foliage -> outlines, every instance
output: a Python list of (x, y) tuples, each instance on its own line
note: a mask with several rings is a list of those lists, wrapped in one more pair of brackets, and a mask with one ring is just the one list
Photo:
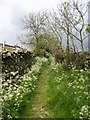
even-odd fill
[[(48, 77), (49, 77), (49, 83), (48, 81), (49, 86), (48, 95), (49, 97), (48, 102), (48, 106), (52, 112), (53, 118), (88, 118), (88, 113), (89, 109), (88, 102), (89, 97), (88, 96), (88, 89), (90, 66), (90, 58), (87, 59), (89, 56), (88, 52), (84, 52), (83, 40), (86, 39), (86, 35), (84, 39), (83, 32), (85, 26), (84, 21), (84, 17), (85, 13), (82, 12), (83, 8), (83, 7), (82, 3), (80, 6), (77, 2), (77, 5), (74, 1), (72, 2), (65, 2), (61, 5), (58, 5), (58, 15), (56, 11), (53, 16), (51, 22), (47, 14), (43, 12), (42, 14), (40, 13), (36, 14), (32, 13), (25, 17), (24, 21), (24, 28), (27, 32), (26, 34), (27, 39), (22, 43), (33, 45), (34, 47), (34, 52), (35, 56), (34, 57), (32, 53), (28, 51), (21, 50), (17, 52), (13, 52), (5, 51), (2, 54), (2, 70), (3, 74), (2, 85), (2, 115), (3, 119), (8, 119), (19, 118), (23, 117), (23, 113), (28, 105), (31, 105), (31, 99), (32, 99), (36, 89), (40, 74), (43, 69), (43, 65), (44, 67), (48, 62), (50, 66)], [(82, 51), (83, 52), (76, 52), (75, 50), (74, 39), (79, 41), (81, 43)], [(67, 43), (66, 50), (64, 53), (62, 44), (63, 40), (63, 36), (65, 36), (67, 40)], [(70, 40), (72, 40), (72, 43), (74, 51), (73, 53), (70, 49)], [(89, 34), (90, 32), (90, 28), (89, 30), (90, 25), (89, 24), (86, 30)], [(35, 59), (34, 59), (36, 55), (37, 56), (40, 56)], [(34, 62), (36, 63), (32, 65), (33, 61)], [(49, 28), (50, 26), (51, 25), (52, 28)], [(75, 32), (77, 33), (79, 34), (75, 34)], [(50, 22), (51, 24), (49, 25)]]
[(70, 118), (68, 119), (75, 118), (79, 118), (77, 119), (84, 118), (88, 118), (89, 107), (88, 104), (89, 97), (88, 96), (88, 91), (89, 75), (90, 69), (85, 68), (85, 70), (81, 69), (79, 70), (75, 68), (75, 66), (71, 67), (73, 68), (69, 70), (64, 69), (62, 64), (55, 64), (55, 61), (53, 57), (50, 70), (51, 69), (49, 72), (49, 84), (48, 97), (49, 95), (48, 105), (53, 114), (53, 117), (56, 118)]
[[(32, 66), (30, 71), (28, 71), (28, 73), (23, 76), (22, 79), (19, 79), (20, 84), (18, 86), (15, 81), (14, 86), (12, 85), (11, 80), (6, 81), (3, 85), (2, 88), (3, 88), (2, 91), (2, 115), (3, 119), (21, 118), (23, 115), (23, 114), (25, 107), (27, 107), (28, 104), (30, 104), (30, 100), (36, 88), (38, 79), (41, 71), (41, 69), (43, 65), (44, 64), (49, 60), (45, 58), (41, 58), (37, 57), (36, 59), (36, 63)], [(8, 88), (7, 90), (5, 89), (8, 84)]]
[[(2, 106), (3, 104), (2, 110), (3, 110), (2, 114), (4, 119), (17, 118), (23, 118), (23, 114), (29, 105), (29, 108), (32, 103), (31, 104), (31, 99), (32, 99), (36, 89), (40, 74), (43, 69), (43, 65), (44, 67), (46, 63), (49, 63), (50, 66), (48, 70), (48, 77), (49, 81), (48, 82), (49, 88), (47, 92), (48, 93), (48, 97), (49, 99), (47, 101), (48, 107), (50, 110), (52, 114), (52, 118), (88, 118), (88, 108), (89, 110), (88, 101), (88, 86), (89, 80), (90, 74), (89, 76), (90, 69), (87, 69), (87, 67), (85, 67), (85, 70), (81, 69), (77, 69), (72, 63), (72, 69), (68, 69), (68, 71), (64, 66), (64, 62), (63, 64), (55, 62), (55, 58), (50, 54), (49, 59), (45, 58), (36, 57), (36, 61), (34, 65), (32, 65), (31, 70), (20, 79), (19, 80), (20, 84), (17, 85), (17, 82), (14, 82), (14, 87), (12, 84), (11, 80), (7, 80), (6, 83), (5, 81), (2, 87), (3, 88), (2, 95)], [(8, 88), (6, 91), (6, 86), (8, 86)]]
[[(90, 54), (87, 52), (82, 53), (84, 52), (75, 52), (75, 53), (71, 51), (69, 55), (70, 59), (69, 58), (69, 63), (68, 65), (67, 58), (67, 53), (65, 52), (63, 52), (63, 54), (61, 58), (59, 58), (59, 61), (62, 60), (62, 63), (66, 69), (71, 69), (73, 64), (75, 66), (76, 66), (77, 69), (85, 69), (85, 67), (90, 68)], [(57, 62), (57, 59), (55, 56), (56, 60)]]
[(90, 33), (90, 25), (89, 23), (86, 29), (86, 32), (89, 33)]
[(40, 35), (38, 39), (39, 40), (38, 43), (38, 48), (37, 45), (36, 41), (32, 40), (31, 43), (34, 47), (36, 49), (34, 51), (36, 55), (40, 56), (44, 56), (47, 57), (48, 55), (47, 56), (48, 53), (53, 54), (54, 54), (55, 49), (56, 45), (60, 44), (59, 43), (57, 39), (57, 42), (53, 35), (45, 34), (44, 35)]
[[(33, 12), (28, 15), (24, 17), (23, 22), (25, 32), (24, 36), (25, 34), (26, 39), (24, 38), (21, 40), (23, 44), (25, 44), (29, 45), (33, 44), (35, 51), (35, 55), (40, 56), (47, 56), (47, 53), (50, 53), (55, 55), (56, 59), (56, 61), (58, 61), (62, 62), (63, 56), (62, 54), (63, 50), (63, 49), (66, 50), (65, 57), (64, 57), (67, 63), (70, 64), (70, 55), (71, 51), (70, 46), (73, 50), (75, 54), (76, 50), (76, 46), (80, 46), (76, 44), (80, 43), (83, 54), (84, 52), (84, 41), (87, 37), (84, 30), (85, 30), (85, 23), (84, 16), (85, 18), (86, 9), (84, 9), (84, 5), (81, 3), (70, 0), (68, 1), (60, 2), (57, 6), (57, 11), (49, 12), (51, 13), (46, 12), (42, 12), (34, 13)], [(58, 41), (60, 45), (60, 49), (56, 50), (56, 46), (57, 41)], [(64, 44), (66, 39), (66, 44), (65, 49), (63, 46), (63, 42)], [(74, 42), (77, 40), (79, 42)]]
[[(84, 69), (87, 68), (85, 67), (90, 68), (90, 57), (89, 59), (90, 55), (88, 52), (81, 53), (83, 52), (79, 52), (77, 53), (71, 54), (71, 61), (74, 66), (76, 66), (76, 68), (80, 69)], [(73, 60), (73, 58), (74, 58), (74, 59)]]

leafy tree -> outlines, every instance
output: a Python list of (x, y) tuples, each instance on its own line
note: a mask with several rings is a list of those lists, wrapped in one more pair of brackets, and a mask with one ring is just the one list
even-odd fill
[(54, 34), (51, 35), (46, 33), (42, 35), (40, 35), (38, 39), (39, 39), (38, 43), (38, 47), (37, 49), (37, 45), (36, 41), (33, 40), (31, 41), (31, 45), (35, 46), (34, 47), (34, 51), (36, 55), (38, 50), (38, 55), (41, 56), (45, 56), (48, 54), (46, 53), (54, 54), (56, 45), (59, 45), (58, 39), (56, 42), (56, 38), (52, 35)]

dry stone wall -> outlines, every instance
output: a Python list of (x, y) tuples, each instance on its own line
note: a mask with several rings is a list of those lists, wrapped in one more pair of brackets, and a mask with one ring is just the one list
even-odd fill
[(19, 84), (19, 80), (21, 77), (22, 76), (30, 69), (32, 64), (33, 64), (34, 60), (34, 56), (33, 55), (30, 51), (20, 50), (16, 52), (3, 51), (2, 54), (2, 77), (3, 75), (2, 79), (3, 77), (2, 82), (2, 84), (8, 80), (9, 82), (9, 80), (12, 81), (12, 85), (14, 86), (14, 81), (16, 84), (16, 81), (18, 85)]

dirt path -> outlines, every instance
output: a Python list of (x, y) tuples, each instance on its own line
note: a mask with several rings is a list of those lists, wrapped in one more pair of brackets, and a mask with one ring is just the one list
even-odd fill
[(30, 116), (27, 117), (30, 118), (50, 118), (50, 114), (47, 106), (47, 100), (49, 99), (47, 94), (48, 86), (48, 74), (49, 68), (48, 66), (45, 70), (44, 69), (42, 73), (41, 73), (39, 81), (37, 87), (35, 97), (34, 97), (32, 106), (30, 110), (29, 109)]

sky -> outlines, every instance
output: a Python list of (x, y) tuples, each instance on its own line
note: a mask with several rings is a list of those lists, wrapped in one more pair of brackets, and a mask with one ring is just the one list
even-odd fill
[(53, 1), (49, 0), (0, 0), (0, 43), (4, 41), (9, 44), (14, 44), (18, 43), (19, 45), (18, 39), (17, 41), (17, 37), (21, 34), (22, 28), (22, 26), (21, 21), (24, 16), (30, 12), (36, 12), (42, 10), (50, 10), (56, 7), (57, 1), (58, 0), (51, 0)]
[[(21, 22), (22, 18), (30, 12), (36, 12), (42, 10), (47, 10), (49, 11), (53, 9), (56, 9), (57, 3), (62, 0), (0, 0), (0, 42), (1, 44), (4, 40), (7, 44), (15, 45), (17, 43), (19, 46), (20, 44), (20, 43), (18, 39), (16, 38), (21, 35), (22, 31), (22, 26)], [(89, 0), (78, 0), (84, 3), (85, 3)], [(66, 0), (63, 0), (64, 1)]]

